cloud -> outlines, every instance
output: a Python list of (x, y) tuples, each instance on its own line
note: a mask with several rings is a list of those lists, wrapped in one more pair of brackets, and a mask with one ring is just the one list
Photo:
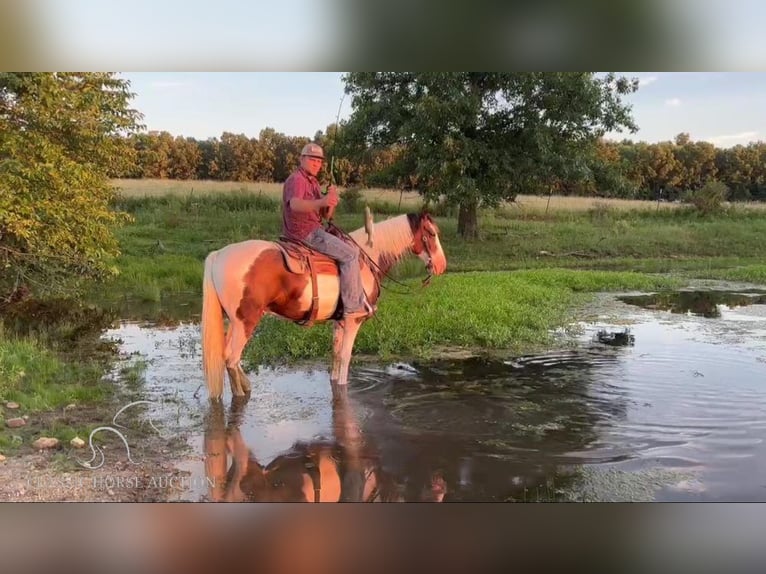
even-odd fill
[(665, 105), (671, 107), (679, 107), (681, 104), (681, 100), (678, 98), (673, 98), (665, 100)]
[(645, 76), (647, 77), (643, 77), (639, 78), (639, 85), (640, 87), (644, 87), (649, 85), (657, 81), (659, 77), (655, 76)]
[(718, 146), (726, 146), (735, 145), (739, 143), (746, 143), (755, 139), (759, 132), (755, 131), (747, 131), (738, 133), (714, 136), (706, 138), (705, 140)]

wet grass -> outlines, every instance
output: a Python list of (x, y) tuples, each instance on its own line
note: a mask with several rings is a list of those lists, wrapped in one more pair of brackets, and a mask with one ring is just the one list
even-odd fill
[(16, 339), (3, 336), (0, 346), (0, 396), (5, 401), (13, 401), (21, 404), (32, 410), (53, 409), (66, 406), (71, 403), (88, 402), (104, 396), (105, 388), (98, 384), (102, 375), (100, 365), (76, 363), (64, 361), (53, 354), (37, 341), (32, 339)]
[[(101, 361), (76, 361), (64, 358), (50, 350), (51, 344), (35, 336), (17, 337), (0, 326), (0, 452), (7, 453), (28, 445), (41, 436), (57, 437), (64, 445), (75, 436), (87, 437), (88, 427), (80, 416), (93, 405), (101, 404), (112, 395), (114, 387), (103, 379), (105, 366)], [(9, 428), (6, 424), (7, 419), (28, 416), (25, 427)], [(19, 409), (10, 409), (5, 406), (8, 401), (18, 403)]]
[(753, 263), (748, 265), (739, 265), (729, 268), (713, 268), (703, 271), (694, 271), (690, 270), (686, 273), (690, 276), (705, 279), (715, 279), (733, 281), (738, 281), (766, 285), (766, 264)]
[[(543, 347), (551, 342), (551, 330), (566, 324), (571, 318), (568, 311), (586, 293), (602, 291), (646, 290), (677, 287), (680, 283), (672, 278), (627, 272), (582, 271), (550, 269), (515, 272), (461, 273), (435, 278), (430, 287), (422, 289), (416, 281), (408, 281), (409, 293), (384, 291), (377, 315), (363, 326), (356, 341), (355, 353), (385, 358), (400, 356), (423, 358), (431, 357), (448, 348), (458, 348), (480, 354), (486, 351), (515, 353)], [(331, 330), (329, 325), (320, 325), (307, 329), (276, 319), (267, 319), (262, 322), (255, 340), (247, 347), (245, 357), (251, 367), (261, 364), (277, 364), (300, 359), (327, 356), (331, 351)]]
[[(40, 436), (57, 437), (65, 447), (74, 436), (87, 437), (88, 429), (95, 425), (94, 421), (101, 421), (100, 410), (114, 396), (115, 386), (104, 376), (115, 357), (116, 345), (101, 340), (101, 332), (115, 319), (111, 314), (101, 309), (68, 299), (51, 299), (43, 301), (30, 299), (15, 304), (3, 306), (0, 324), (0, 448), (4, 452), (27, 448)], [(6, 423), (7, 419), (28, 416), (25, 426), (10, 429)], [(8, 401), (18, 403), (19, 409), (10, 409), (5, 406)]]
[(658, 492), (666, 488), (671, 487), (694, 477), (693, 473), (658, 468), (642, 470), (635, 472), (627, 472), (612, 468), (600, 469), (601, 468), (584, 467), (574, 485), (562, 492), (557, 500), (562, 500), (572, 502), (651, 502), (655, 500)]
[(629, 472), (616, 469), (584, 466), (575, 469), (571, 475), (564, 475), (547, 480), (544, 484), (523, 487), (520, 491), (506, 498), (506, 502), (653, 502), (660, 491), (694, 478), (692, 473), (658, 468)]

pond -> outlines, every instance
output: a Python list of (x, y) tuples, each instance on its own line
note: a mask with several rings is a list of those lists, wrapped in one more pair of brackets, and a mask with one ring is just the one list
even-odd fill
[(306, 364), (292, 368), (263, 368), (252, 374), (253, 394), (246, 404), (225, 399), (223, 407), (211, 409), (204, 390), (200, 363), (198, 325), (191, 323), (163, 326), (125, 321), (107, 335), (120, 339), (123, 352), (145, 361), (146, 398), (155, 401), (164, 428), (187, 436), (192, 455), (176, 462), (193, 476), (182, 500), (285, 500), (306, 499), (493, 501), (766, 501), (766, 302), (761, 291), (604, 295), (576, 336), (557, 351), (531, 356), (386, 364), (353, 363), (347, 393), (331, 389), (327, 363)]

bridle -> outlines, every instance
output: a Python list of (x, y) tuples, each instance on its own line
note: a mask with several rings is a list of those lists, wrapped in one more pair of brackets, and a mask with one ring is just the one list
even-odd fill
[[(433, 257), (432, 253), (433, 245), (433, 240), (436, 236), (436, 233), (426, 230), (423, 225), (423, 219), (431, 220), (426, 214), (421, 217), (421, 224), (415, 235), (413, 244), (412, 253), (418, 256), (425, 251), (427, 258), (426, 267), (427, 275), (422, 282), (422, 287), (428, 286), (433, 276)], [(358, 247), (360, 254), (368, 263), (377, 279), (379, 286), (385, 287), (382, 283), (382, 278), (385, 277), (408, 290), (411, 289), (407, 285), (395, 279), (388, 273), (383, 271), (378, 265), (361, 247), (349, 234), (341, 229), (331, 222), (327, 222), (326, 231), (344, 238)]]
[[(364, 250), (352, 236), (338, 227), (333, 222), (327, 222), (326, 230), (331, 233), (342, 237), (352, 244), (356, 245), (359, 250), (360, 256), (367, 262), (371, 269), (378, 285), (381, 288), (387, 288), (382, 281), (384, 277), (397, 284), (405, 288), (407, 293), (412, 289), (407, 285), (399, 281), (383, 270)], [(430, 279), (430, 270), (429, 275), (422, 284), (425, 286)], [(429, 266), (430, 264), (430, 256), (429, 258)], [(427, 267), (427, 271), (431, 268)]]
[(433, 276), (433, 256), (432, 252), (433, 248), (432, 244), (433, 240), (437, 235), (426, 229), (422, 224), (419, 230), (418, 229), (419, 241), (416, 240), (413, 247), (413, 253), (418, 256), (425, 252), (427, 259), (426, 265), (427, 275), (423, 281), (422, 286), (427, 286), (430, 282)]

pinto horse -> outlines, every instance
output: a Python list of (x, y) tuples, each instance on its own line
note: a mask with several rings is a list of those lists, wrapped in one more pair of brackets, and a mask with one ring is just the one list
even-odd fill
[[(244, 396), (250, 392), (251, 385), (240, 364), (241, 353), (265, 313), (269, 313), (293, 322), (334, 321), (331, 382), (342, 385), (347, 383), (349, 365), (354, 342), (360, 327), (366, 318), (343, 320), (339, 310), (340, 285), (337, 265), (330, 259), (320, 255), (317, 259), (326, 259), (324, 267), (319, 265), (315, 275), (305, 270), (296, 272), (278, 243), (262, 240), (249, 240), (226, 246), (209, 254), (205, 260), (203, 284), (203, 304), (201, 321), (203, 368), (210, 399), (220, 399), (223, 391), (224, 369), (228, 372), (233, 396)], [(379, 280), (407, 254), (414, 253), (424, 262), (429, 273), (435, 275), (445, 273), (447, 262), (440, 243), (438, 226), (427, 213), (396, 216), (374, 225), (374, 241), (366, 242), (364, 226), (349, 234), (366, 256), (360, 256), (362, 282), (369, 302), (374, 306), (380, 295)], [(224, 313), (228, 317), (229, 325), (224, 338)]]

